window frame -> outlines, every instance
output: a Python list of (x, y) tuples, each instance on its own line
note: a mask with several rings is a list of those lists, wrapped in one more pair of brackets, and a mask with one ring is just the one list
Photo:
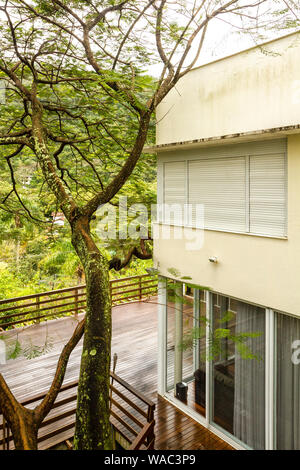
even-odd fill
[[(274, 148), (264, 152), (262, 148), (254, 148), (249, 151), (242, 152), (241, 146), (230, 154), (225, 154), (221, 149), (219, 156), (216, 149), (214, 155), (205, 156), (205, 154), (196, 153), (192, 154), (188, 151), (181, 153), (177, 152), (171, 159), (170, 155), (160, 158), (158, 164), (158, 204), (164, 206), (165, 184), (165, 164), (173, 162), (185, 162), (184, 168), (185, 174), (183, 179), (185, 180), (185, 204), (189, 204), (189, 163), (201, 160), (220, 158), (236, 158), (243, 157), (245, 160), (245, 230), (235, 230), (223, 228), (210, 228), (204, 227), (205, 231), (229, 233), (275, 239), (279, 239), (288, 240), (288, 175), (287, 152), (287, 139), (281, 139), (281, 147), (277, 150)], [(284, 161), (284, 228), (284, 234), (278, 234), (258, 233), (250, 231), (250, 163), (251, 156), (257, 156), (278, 155), (283, 155)], [(177, 227), (195, 228), (195, 224), (183, 222), (182, 224), (167, 221), (164, 216), (164, 211), (160, 210), (157, 222), (161, 225), (165, 225)], [(237, 145), (229, 146), (233, 148)]]
[[(265, 409), (265, 450), (276, 450), (276, 375), (277, 371), (276, 362), (277, 358), (276, 337), (276, 326), (277, 314), (281, 314), (289, 316), (294, 316), (289, 314), (272, 309), (262, 305), (254, 304), (247, 301), (251, 305), (255, 305), (262, 308), (265, 314), (265, 391), (266, 406)], [(205, 417), (174, 397), (173, 388), (166, 387), (167, 377), (167, 346), (165, 338), (164, 345), (160, 345), (161, 354), (159, 356), (163, 363), (163, 367), (159, 367), (159, 383), (165, 383), (164, 387), (161, 388), (159, 393), (180, 409), (210, 430), (237, 449), (253, 450), (249, 446), (227, 431), (213, 420), (213, 403), (214, 399), (213, 390), (213, 360), (206, 360), (206, 395)], [(226, 295), (216, 291), (204, 291), (205, 296), (207, 325), (206, 326), (206, 348), (209, 348), (210, 327), (213, 319), (213, 295), (227, 296), (230, 300), (236, 300), (245, 301), (235, 297)], [(166, 310), (164, 306), (164, 319), (159, 326), (159, 335), (166, 338), (168, 329)], [(168, 278), (160, 276), (165, 290), (161, 294), (161, 300), (165, 306), (167, 297), (165, 288)], [(195, 300), (199, 303), (200, 298), (199, 294), (195, 296)], [(194, 290), (199, 292), (199, 287)]]

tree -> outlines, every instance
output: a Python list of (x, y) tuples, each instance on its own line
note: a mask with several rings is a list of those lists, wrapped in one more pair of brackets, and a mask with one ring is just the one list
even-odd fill
[[(35, 170), (69, 223), (72, 243), (84, 269), (87, 287), (87, 305), (79, 384), (75, 444), (75, 449), (111, 449), (109, 418), (109, 383), (111, 328), (111, 307), (109, 291), (109, 261), (96, 243), (91, 231), (91, 223), (99, 206), (114, 202), (137, 166), (145, 162), (143, 150), (156, 108), (175, 85), (198, 62), (209, 25), (216, 19), (222, 19), (253, 33), (270, 22), (270, 16), (282, 3), (286, 9), (287, 1), (277, 3), (270, 12), (267, 0), (204, 0), (200, 1), (144, 0), (108, 0), (104, 1), (60, 0), (7, 0), (0, 3), (2, 44), (0, 71), (6, 90), (6, 105), (2, 107), (0, 121), (0, 144), (4, 149), (4, 157), (10, 169), (11, 190), (3, 199), (3, 205), (13, 196), (17, 199), (22, 214), (40, 221), (40, 216), (27, 205), (20, 195), (13, 165), (16, 158), (33, 159), (37, 166)], [(154, 85), (144, 69), (155, 63), (160, 64), (160, 74)], [(136, 245), (128, 256), (147, 256)], [(282, 18), (290, 18), (287, 10), (275, 20), (277, 25)], [(119, 265), (114, 259), (113, 265), (118, 269)]]
[(15, 446), (17, 450), (32, 450), (37, 448), (38, 429), (44, 419), (51, 409), (63, 382), (69, 357), (71, 353), (81, 338), (83, 333), (85, 320), (82, 320), (77, 326), (72, 336), (61, 352), (57, 365), (56, 372), (50, 388), (42, 402), (33, 409), (29, 409), (20, 404), (14, 397), (9, 388), (2, 375), (0, 373), (0, 407), (6, 420), (10, 425), (14, 439)]

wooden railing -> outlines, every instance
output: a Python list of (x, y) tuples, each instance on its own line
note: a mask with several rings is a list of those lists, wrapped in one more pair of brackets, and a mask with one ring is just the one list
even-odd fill
[[(121, 447), (134, 450), (138, 449), (142, 446), (145, 449), (153, 449), (155, 440), (154, 429), (154, 418), (155, 404), (143, 394), (139, 392), (122, 379), (115, 374), (111, 372), (111, 386), (110, 384), (111, 396), (110, 400), (111, 406), (111, 422), (115, 430), (115, 434), (116, 440)], [(147, 433), (145, 433), (145, 427), (147, 427)]]
[[(73, 314), (78, 314), (85, 311), (86, 305), (86, 285), (78, 285), (78, 286), (34, 294), (21, 297), (0, 300), (0, 328), (5, 329), (17, 326), (23, 326), (31, 323)], [(110, 280), (110, 290), (113, 306), (117, 305), (142, 300), (153, 295), (157, 292), (157, 278), (148, 274), (142, 275)]]
[[(153, 449), (155, 440), (154, 427), (154, 416), (155, 404), (150, 400), (127, 383), (111, 371), (110, 397), (111, 417), (111, 421), (113, 432), (113, 441), (124, 449), (136, 450), (139, 449)], [(70, 440), (74, 435), (77, 392), (78, 380), (65, 385), (63, 385), (54, 404), (52, 409), (41, 425), (38, 436), (38, 446), (39, 450), (48, 449), (62, 442)], [(13, 437), (9, 428), (2, 415), (0, 415), (0, 449), (6, 450), (10, 450), (14, 449)], [(39, 394), (28, 399), (21, 403), (28, 408), (34, 408), (44, 398), (45, 394)]]

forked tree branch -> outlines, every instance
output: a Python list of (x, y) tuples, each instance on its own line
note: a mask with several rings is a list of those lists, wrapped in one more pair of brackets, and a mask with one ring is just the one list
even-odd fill
[(122, 258), (115, 257), (110, 260), (109, 265), (109, 270), (113, 269), (117, 271), (119, 271), (127, 266), (130, 262), (133, 256), (134, 257), (135, 257), (142, 260), (147, 260), (152, 258), (152, 253), (148, 252), (145, 246), (144, 240), (142, 239), (141, 238), (140, 243), (141, 250), (140, 251), (137, 247), (133, 247), (129, 250), (127, 254), (123, 260), (120, 259)]
[(5, 419), (9, 424), (12, 431), (16, 448), (20, 450), (33, 450), (37, 444), (37, 436), (38, 430), (42, 422), (50, 411), (54, 403), (61, 388), (64, 378), (69, 358), (71, 353), (77, 345), (83, 335), (85, 323), (85, 318), (77, 325), (72, 336), (61, 352), (54, 377), (50, 388), (42, 402), (35, 409), (29, 409), (20, 404), (11, 391), (2, 374), (0, 374), (0, 409)]
[(46, 396), (40, 404), (34, 410), (36, 420), (39, 426), (43, 420), (48, 413), (51, 409), (58, 394), (62, 385), (64, 379), (67, 366), (70, 355), (82, 337), (84, 332), (85, 320), (84, 318), (77, 326), (74, 331), (72, 336), (68, 342), (64, 347), (60, 355), (57, 365), (56, 371), (50, 388)]

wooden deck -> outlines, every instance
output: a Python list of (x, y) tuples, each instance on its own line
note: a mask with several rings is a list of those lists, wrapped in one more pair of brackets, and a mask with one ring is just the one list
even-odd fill
[[(113, 308), (113, 329), (112, 354), (117, 353), (118, 359), (116, 373), (139, 391), (157, 403), (156, 407), (155, 420), (156, 449), (177, 450), (220, 450), (231, 449), (230, 446), (198, 423), (180, 411), (156, 394), (157, 372), (157, 306), (154, 298), (152, 302), (138, 302), (125, 305), (120, 305)], [(1, 372), (17, 398), (22, 401), (37, 393), (46, 392), (52, 380), (55, 370), (56, 363), (63, 346), (71, 335), (78, 319), (71, 317), (52, 320), (25, 328), (12, 330), (4, 333), (13, 342), (17, 337), (22, 346), (27, 348), (27, 352), (34, 353), (35, 347), (43, 347), (47, 338), (50, 346), (44, 355), (30, 359), (22, 357), (9, 361), (0, 367)], [(81, 342), (73, 352), (70, 358), (64, 383), (72, 382), (78, 378), (81, 349)]]

